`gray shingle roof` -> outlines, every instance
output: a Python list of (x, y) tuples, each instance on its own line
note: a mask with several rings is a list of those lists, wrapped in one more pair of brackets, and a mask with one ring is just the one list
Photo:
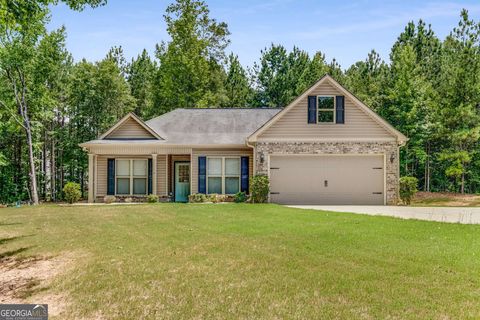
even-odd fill
[(197, 109), (184, 109), (180, 108), (145, 122), (146, 124), (165, 140), (165, 143), (176, 144), (244, 144), (247, 137), (258, 129), (282, 109), (276, 108), (219, 108)]

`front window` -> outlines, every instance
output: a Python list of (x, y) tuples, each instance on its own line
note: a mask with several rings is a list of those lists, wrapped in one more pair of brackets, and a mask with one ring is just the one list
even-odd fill
[(143, 195), (147, 193), (147, 160), (133, 160), (133, 194), (138, 195)]
[(145, 195), (147, 192), (147, 172), (148, 164), (147, 160), (126, 160), (120, 159), (122, 160), (116, 160), (116, 194), (121, 195)]
[(210, 194), (214, 193), (223, 194), (234, 194), (240, 191), (240, 158), (236, 157), (214, 157), (212, 158), (208, 158), (207, 163), (207, 193)]
[(318, 96), (317, 99), (318, 123), (334, 123), (335, 121), (335, 101), (334, 97), (330, 96)]

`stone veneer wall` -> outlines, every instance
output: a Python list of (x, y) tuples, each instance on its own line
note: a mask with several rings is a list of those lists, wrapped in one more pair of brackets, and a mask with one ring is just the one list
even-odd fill
[[(395, 205), (398, 203), (399, 185), (399, 161), (398, 146), (396, 142), (257, 142), (255, 150), (256, 154), (256, 161), (255, 166), (257, 174), (268, 174), (268, 155), (271, 154), (386, 154), (386, 200), (388, 205)], [(392, 152), (395, 156), (393, 163), (390, 160)], [(264, 163), (260, 161), (262, 153), (264, 158)]]

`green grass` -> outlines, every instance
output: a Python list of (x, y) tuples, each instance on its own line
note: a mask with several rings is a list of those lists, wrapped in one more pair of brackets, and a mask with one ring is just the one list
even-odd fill
[(265, 319), (291, 318), (304, 319), (479, 319), (480, 312), (480, 226), (449, 224), (296, 209), (272, 205), (216, 204), (154, 204), (150, 205), (77, 207), (48, 206), (0, 209), (0, 252), (19, 256), (76, 253), (75, 267), (58, 277), (47, 291), (68, 296), (70, 318), (93, 317), (100, 314), (106, 319), (183, 319), (187, 318), (210, 319), (260, 318)]

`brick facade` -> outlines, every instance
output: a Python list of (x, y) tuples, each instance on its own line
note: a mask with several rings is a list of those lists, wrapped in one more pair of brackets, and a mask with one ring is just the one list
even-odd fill
[[(268, 174), (268, 155), (275, 154), (369, 154), (384, 154), (386, 157), (386, 200), (388, 205), (396, 205), (398, 201), (399, 185), (399, 160), (398, 147), (396, 142), (257, 142), (255, 149), (255, 162), (256, 174)], [(391, 160), (393, 154), (394, 158), (393, 163)]]

